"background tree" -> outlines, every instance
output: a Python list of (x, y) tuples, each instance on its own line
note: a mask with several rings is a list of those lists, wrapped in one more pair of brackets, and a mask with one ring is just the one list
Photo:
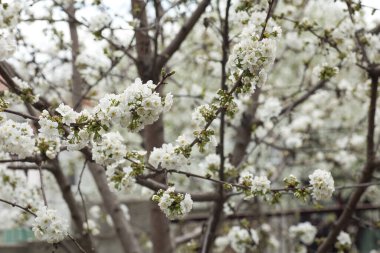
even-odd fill
[[(74, 245), (79, 252), (99, 252), (98, 234), (104, 233), (105, 226), (113, 228), (123, 251), (132, 253), (211, 252), (328, 252), (356, 252), (360, 244), (352, 244), (355, 237), (360, 241), (359, 226), (375, 227), (378, 222), (367, 217), (369, 212), (378, 209), (379, 183), (377, 170), (380, 166), (377, 100), (380, 71), (379, 28), (367, 20), (369, 15), (376, 16), (379, 10), (356, 1), (306, 1), (158, 0), (104, 1), (27, 0), (15, 2), (3, 0), (0, 4), (0, 71), (2, 88), (0, 129), (1, 175), (0, 201), (9, 206), (3, 214), (9, 221), (4, 226), (30, 226), (36, 238), (62, 248)], [(150, 201), (150, 228), (146, 235), (139, 232), (122, 201), (132, 196)], [(72, 222), (70, 227), (61, 211), (69, 211)], [(295, 216), (286, 221), (283, 216)], [(63, 200), (56, 197), (59, 191)]]

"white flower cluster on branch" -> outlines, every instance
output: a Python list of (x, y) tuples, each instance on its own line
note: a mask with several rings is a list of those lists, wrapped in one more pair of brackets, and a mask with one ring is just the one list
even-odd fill
[(157, 168), (160, 166), (163, 168), (170, 170), (175, 169), (182, 167), (187, 164), (187, 159), (180, 153), (176, 151), (177, 146), (173, 146), (173, 144), (169, 143), (167, 144), (163, 144), (161, 148), (154, 148), (149, 158), (149, 162), (155, 167)]
[(240, 41), (234, 46), (230, 57), (228, 63), (231, 73), (231, 78), (235, 83), (240, 77), (244, 85), (242, 90), (246, 93), (253, 93), (257, 85), (262, 85), (266, 82), (268, 70), (273, 64), (276, 54), (276, 46), (277, 40), (281, 35), (281, 28), (274, 23), (274, 21), (270, 20), (266, 23), (266, 12), (252, 12), (249, 18), (243, 19), (244, 28), (240, 36)]
[(307, 245), (308, 245), (312, 244), (314, 240), (317, 233), (317, 230), (315, 226), (314, 226), (309, 222), (304, 222), (296, 225), (290, 226), (289, 230), (289, 234), (291, 238), (297, 239), (301, 241), (303, 243)]
[(92, 152), (93, 158), (98, 164), (106, 166), (110, 165), (114, 163), (118, 162), (124, 158), (127, 152), (126, 146), (123, 142), (123, 137), (117, 132), (111, 132), (103, 135), (101, 141), (93, 144)]
[(349, 234), (344, 231), (341, 231), (338, 236), (337, 238), (337, 242), (336, 242), (335, 246), (338, 250), (339, 253), (347, 252), (351, 247), (352, 243), (351, 239)]
[(254, 196), (260, 195), (264, 195), (270, 191), (270, 185), (271, 183), (266, 176), (254, 176), (250, 173), (246, 173), (240, 177), (239, 182), (242, 186), (248, 187), (251, 190), (245, 190), (244, 193), (245, 191), (246, 198), (250, 198)]
[(330, 199), (332, 195), (335, 190), (334, 184), (334, 180), (330, 172), (329, 172), (325, 170), (317, 169), (309, 176), (310, 180), (310, 184), (312, 188), (312, 195), (315, 200), (325, 200)]
[(0, 122), (0, 150), (4, 152), (16, 154), (21, 158), (32, 156), (35, 149), (35, 142), (33, 130), (29, 124), (25, 122), (22, 123), (16, 122), (10, 119), (6, 120), (3, 117), (3, 122)]
[(14, 35), (12, 31), (17, 24), (19, 20), (19, 16), (23, 6), (22, 6), (21, 2), (17, 1), (2, 1), (0, 4), (0, 61), (3, 61), (11, 57), (15, 53), (16, 49), (16, 43)]
[(16, 43), (15, 39), (12, 34), (9, 33), (4, 31), (0, 31), (0, 61), (3, 61), (9, 58), (13, 55), (16, 50)]
[(191, 198), (190, 194), (175, 193), (175, 187), (169, 187), (166, 191), (160, 190), (152, 198), (152, 200), (157, 202), (160, 208), (165, 214), (169, 219), (178, 219), (182, 218), (191, 211), (193, 205), (193, 201)]
[(220, 253), (224, 251), (223, 250), (229, 245), (236, 253), (244, 253), (249, 252), (254, 249), (255, 249), (259, 242), (259, 236), (256, 230), (252, 229), (248, 229), (238, 226), (232, 226), (227, 235), (223, 236), (217, 238), (215, 243)]
[(162, 112), (167, 112), (171, 108), (173, 100), (171, 93), (167, 94), (165, 98), (161, 98), (159, 94), (155, 90), (157, 86), (151, 81), (144, 84), (140, 79), (136, 79), (134, 83), (127, 88), (123, 93), (117, 95), (113, 94), (109, 94), (100, 100), (99, 105), (94, 108), (94, 112), (95, 118), (101, 121), (103, 125), (109, 126), (111, 124), (118, 124), (123, 127), (127, 127), (131, 131), (136, 132), (144, 128), (145, 125), (151, 124), (157, 120)]
[(65, 239), (68, 234), (68, 225), (67, 221), (62, 218), (57, 212), (57, 210), (49, 209), (45, 206), (41, 206), (36, 213), (36, 217), (32, 225), (33, 227), (32, 229), (36, 238), (42, 241), (46, 241), (50, 243), (56, 243), (61, 241)]

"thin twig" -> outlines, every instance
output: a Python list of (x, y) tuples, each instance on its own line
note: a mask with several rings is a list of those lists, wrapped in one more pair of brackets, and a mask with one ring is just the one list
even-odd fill
[(44, 187), (44, 183), (42, 170), (41, 165), (38, 165), (39, 174), (40, 178), (40, 182), (42, 195), (44, 202), (44, 203), (47, 208), (48, 204), (45, 191)]
[(80, 245), (75, 238), (73, 238), (70, 234), (66, 235), (71, 239), (78, 248), (82, 253), (87, 253)]
[(34, 121), (38, 121), (39, 119), (40, 118), (36, 117), (20, 112), (15, 111), (8, 109), (6, 109), (2, 110), (7, 113), (8, 113), (20, 116), (26, 119), (30, 119)]
[(37, 215), (28, 208), (26, 207), (24, 207), (15, 203), (2, 199), (0, 199), (0, 203), (1, 202), (5, 203), (13, 207), (16, 207), (23, 210), (24, 211), (34, 216), (35, 217), (37, 217)]
[[(88, 160), (86, 159), (83, 165), (80, 175), (78, 185), (77, 191), (80, 195), (83, 208), (85, 220), (85, 222), (87, 225), (87, 230), (90, 230), (89, 229), (88, 218), (86, 205), (85, 202), (80, 186), (81, 186), (81, 182), (83, 177), (83, 174), (87, 164)], [(87, 232), (89, 231), (85, 231)]]

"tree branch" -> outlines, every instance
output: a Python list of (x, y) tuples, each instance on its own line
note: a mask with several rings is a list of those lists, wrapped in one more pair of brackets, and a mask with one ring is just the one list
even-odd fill
[[(374, 140), (375, 122), (376, 106), (377, 98), (378, 82), (379, 76), (371, 73), (370, 72), (371, 84), (370, 103), (368, 111), (367, 144), (367, 161), (366, 165), (362, 168), (362, 174), (359, 183), (366, 183), (370, 181), (372, 177), (374, 170), (380, 166), (379, 163), (374, 161)], [(365, 187), (357, 189), (352, 193), (346, 206), (343, 212), (339, 218), (330, 231), (327, 237), (319, 247), (316, 253), (323, 253), (328, 251), (331, 247), (335, 241), (340, 231), (344, 229), (347, 225), (352, 215), (355, 210), (356, 206), (366, 189)]]
[(209, 4), (211, 0), (202, 0), (198, 5), (197, 7), (190, 17), (181, 28), (180, 30), (175, 37), (171, 42), (163, 51), (158, 59), (157, 64), (157, 68), (159, 69), (163, 68), (170, 59), (172, 56), (179, 48), (188, 35), (192, 30), (195, 25), (204, 12), (206, 8)]

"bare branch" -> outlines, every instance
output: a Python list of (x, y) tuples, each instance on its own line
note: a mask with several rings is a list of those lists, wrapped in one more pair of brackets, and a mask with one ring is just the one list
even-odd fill
[(178, 50), (182, 43), (186, 38), (200, 18), (209, 4), (211, 0), (202, 0), (198, 5), (197, 7), (190, 17), (182, 27), (175, 37), (171, 42), (163, 51), (158, 59), (157, 64), (157, 68), (161, 69), (162, 68), (163, 68), (170, 59), (174, 53)]
[[(376, 111), (377, 96), (378, 84), (379, 76), (369, 73), (371, 78), (371, 84), (370, 103), (368, 111), (367, 144), (367, 161), (366, 165), (362, 168), (362, 174), (360, 179), (359, 184), (368, 182), (371, 180), (374, 170), (380, 166), (379, 162), (374, 160), (375, 159), (374, 146), (375, 117)], [(317, 253), (323, 253), (328, 251), (331, 247), (335, 241), (340, 231), (344, 229), (348, 224), (348, 222), (352, 215), (358, 203), (366, 188), (361, 187), (358, 188), (352, 193), (344, 210), (335, 224), (330, 231), (327, 237), (319, 247)]]

